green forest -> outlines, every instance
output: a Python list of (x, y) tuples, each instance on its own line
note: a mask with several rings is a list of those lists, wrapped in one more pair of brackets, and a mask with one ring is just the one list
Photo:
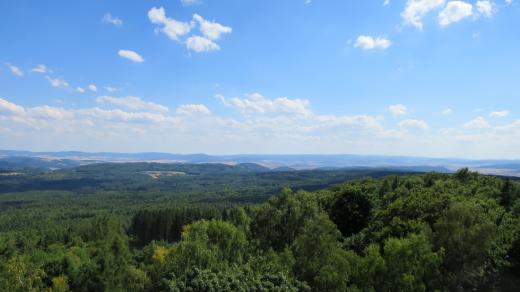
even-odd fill
[(256, 165), (227, 166), (223, 165), (100, 164), (59, 171), (20, 170), (16, 173), (4, 171), (0, 179), (0, 286), (2, 291), (342, 291), (517, 291), (520, 286), (520, 183), (508, 178), (480, 175), (464, 168), (452, 174), (434, 173), (405, 173), (379, 169), (292, 171), (268, 171)]

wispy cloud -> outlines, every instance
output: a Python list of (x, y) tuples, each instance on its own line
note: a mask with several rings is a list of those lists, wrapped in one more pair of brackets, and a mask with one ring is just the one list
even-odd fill
[(396, 105), (391, 105), (388, 107), (388, 111), (394, 115), (397, 116), (404, 115), (408, 114), (408, 110), (406, 106), (402, 104), (394, 104)]
[(176, 109), (176, 113), (179, 114), (183, 115), (202, 114), (208, 114), (212, 113), (210, 111), (205, 105), (201, 104), (186, 104), (180, 106)]
[(16, 76), (20, 77), (24, 76), (24, 72), (18, 67), (12, 64), (8, 63), (6, 65), (9, 69), (12, 74)]
[(443, 115), (449, 115), (453, 113), (453, 110), (451, 108), (447, 108), (441, 111), (442, 116)]
[(164, 112), (168, 112), (169, 109), (165, 106), (151, 102), (147, 102), (143, 101), (140, 97), (131, 96), (118, 98), (109, 96), (100, 96), (96, 98), (96, 102), (103, 104), (110, 104), (114, 105), (123, 106), (130, 110), (145, 110), (164, 113)]
[(36, 73), (42, 73), (42, 74), (46, 73), (50, 73), (50, 71), (45, 65), (41, 64), (38, 65), (30, 71)]
[(481, 117), (478, 117), (474, 119), (469, 121), (466, 123), (464, 125), (465, 128), (476, 129), (486, 129), (491, 127), (489, 123), (485, 118)]
[(115, 26), (121, 27), (123, 25), (123, 21), (120, 18), (114, 17), (109, 13), (107, 13), (103, 16), (102, 21), (104, 23), (106, 23), (111, 24)]
[(304, 99), (290, 99), (286, 97), (281, 97), (273, 99), (269, 99), (258, 93), (247, 94), (244, 98), (237, 97), (231, 98), (226, 98), (221, 95), (217, 95), (217, 98), (225, 105), (236, 109), (244, 113), (260, 113), (258, 114), (276, 113), (297, 114), (306, 115), (311, 113), (309, 106), (309, 101)]
[(503, 110), (501, 111), (495, 111), (490, 113), (489, 116), (489, 117), (496, 118), (500, 118), (507, 117), (510, 113), (511, 112), (507, 110)]
[(180, 0), (182, 5), (186, 6), (197, 5), (202, 3), (202, 1), (200, 0)]
[(426, 130), (430, 127), (428, 125), (425, 121), (413, 119), (408, 119), (398, 123), (399, 127), (406, 130), (411, 130), (415, 129)]
[(51, 78), (50, 76), (46, 76), (46, 78), (53, 87), (69, 87), (69, 83), (62, 79), (58, 78)]
[(140, 63), (144, 62), (144, 58), (141, 55), (134, 51), (130, 50), (119, 50), (118, 53), (119, 56), (123, 58), (133, 61), (131, 62)]

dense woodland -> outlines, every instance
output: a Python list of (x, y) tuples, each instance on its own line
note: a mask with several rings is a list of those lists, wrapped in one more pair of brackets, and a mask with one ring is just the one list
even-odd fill
[(143, 165), (120, 166), (92, 165), (73, 170), (49, 172), (27, 171), (20, 175), (3, 175), (0, 182), (0, 287), (7, 291), (478, 291), (517, 291), (520, 284), (520, 183), (504, 178), (480, 175), (464, 169), (452, 174), (395, 174), (381, 170), (305, 171), (267, 172), (250, 165), (235, 169), (224, 166), (172, 166), (146, 165), (146, 171), (175, 171), (185, 173), (157, 178), (143, 172)]

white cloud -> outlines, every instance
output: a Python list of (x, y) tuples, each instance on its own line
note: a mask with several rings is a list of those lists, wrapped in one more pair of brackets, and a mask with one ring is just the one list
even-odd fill
[(509, 5), (513, 3), (513, 0), (507, 0), (505, 1), (507, 5)]
[(496, 10), (495, 5), (492, 1), (485, 0), (483, 1), (477, 1), (476, 3), (476, 7), (478, 12), (485, 17), (490, 17), (494, 14)]
[(290, 99), (286, 97), (281, 97), (273, 99), (268, 99), (258, 93), (248, 94), (245, 98), (234, 97), (236, 98), (226, 98), (221, 95), (217, 95), (217, 98), (225, 105), (236, 109), (244, 113), (258, 113), (260, 114), (273, 113), (296, 114), (307, 115), (311, 113), (309, 106), (309, 101), (304, 99)]
[(485, 129), (490, 128), (490, 124), (489, 123), (485, 118), (481, 117), (478, 117), (464, 124), (465, 129), (466, 128), (475, 129)]
[(110, 93), (118, 91), (120, 89), (110, 86), (106, 86), (104, 87), (108, 92), (112, 92)]
[(370, 36), (362, 35), (357, 38), (357, 39), (354, 45), (356, 47), (363, 48), (361, 49), (367, 50), (376, 49), (380, 49), (384, 50), (391, 46), (392, 42), (388, 39), (384, 37), (379, 37), (375, 38)]
[(489, 116), (489, 117), (496, 118), (500, 118), (507, 117), (510, 113), (510, 111), (506, 110), (502, 110), (504, 111), (495, 111), (490, 113)]
[(210, 111), (205, 105), (201, 104), (186, 104), (178, 107), (176, 111), (177, 114), (187, 115), (196, 114), (208, 114), (212, 113)]
[(439, 8), (445, 4), (446, 0), (407, 0), (407, 2), (404, 10), (401, 14), (401, 16), (405, 25), (410, 25), (415, 27), (419, 29), (423, 29), (423, 24), (422, 19), (426, 14)]
[(136, 52), (131, 50), (119, 50), (118, 53), (119, 56), (130, 60), (137, 63), (141, 63), (145, 61), (144, 60), (143, 57)]
[[(354, 115), (314, 114), (308, 106), (306, 115), (269, 111), (273, 114), (263, 114), (257, 110), (237, 114), (232, 118), (211, 114), (188, 115), (175, 113), (171, 114), (111, 108), (98, 107), (73, 109), (43, 105), (25, 108), (12, 102), (0, 99), (0, 148), (45, 148), (55, 150), (80, 148), (86, 151), (98, 151), (139, 152), (148, 151), (171, 152), (213, 152), (225, 154), (242, 152), (259, 153), (340, 153), (433, 156), (455, 156), (479, 159), (479, 156), (517, 158), (520, 145), (520, 120), (505, 125), (491, 127), (481, 131), (471, 131), (461, 128), (430, 130), (426, 120), (407, 120), (399, 122), (396, 130), (383, 127), (384, 117), (361, 114)], [(49, 139), (49, 137), (60, 137), (60, 139)]]
[(110, 103), (108, 104), (123, 106), (131, 110), (143, 110), (163, 113), (168, 111), (169, 109), (165, 106), (151, 102), (147, 102), (143, 101), (140, 97), (131, 96), (119, 98), (107, 96), (100, 96), (96, 98), (96, 102), (101, 103)]
[(200, 53), (201, 52), (220, 50), (220, 49), (219, 45), (209, 39), (203, 37), (197, 36), (193, 36), (189, 38), (188, 38), (186, 43), (186, 47), (190, 50)]
[(123, 25), (123, 21), (120, 18), (114, 17), (109, 13), (107, 13), (103, 16), (102, 21), (102, 22), (111, 24), (119, 27)]
[(397, 116), (401, 115), (405, 115), (408, 114), (408, 110), (406, 106), (402, 104), (396, 104), (394, 105), (390, 105), (388, 108), (388, 109), (392, 114)]
[(50, 82), (51, 86), (56, 87), (69, 87), (69, 85), (65, 80), (58, 78), (54, 78), (54, 79), (48, 76), (46, 76), (46, 79)]
[(20, 114), (22, 114), (25, 112), (24, 108), (20, 106), (10, 102), (4, 99), (0, 98), (0, 113)]
[(188, 6), (201, 4), (201, 1), (199, 0), (181, 0), (181, 4), (185, 6)]
[(85, 90), (81, 87), (76, 87), (76, 91), (80, 93), (85, 93)]
[(451, 108), (447, 108), (441, 111), (442, 116), (443, 115), (449, 115), (453, 113), (453, 110)]
[(171, 117), (161, 114), (146, 112), (128, 112), (118, 109), (114, 109), (108, 110), (97, 108), (92, 108), (88, 109), (81, 109), (77, 111), (78, 114), (84, 116), (91, 118), (109, 121), (122, 122), (136, 122), (155, 123), (159, 123), (173, 121)]
[(222, 33), (223, 34), (229, 33), (233, 32), (231, 27), (224, 26), (216, 22), (214, 22), (206, 20), (201, 16), (197, 14), (193, 14), (193, 19), (199, 23), (200, 30), (203, 35), (207, 38), (214, 41), (219, 39)]
[(74, 118), (74, 113), (71, 111), (61, 108), (51, 107), (47, 105), (43, 105), (45, 106), (41, 106), (30, 108), (27, 110), (28, 114), (29, 115), (34, 118), (39, 118), (59, 120), (71, 119)]
[(6, 64), (6, 65), (9, 69), (13, 75), (20, 77), (24, 76), (24, 72), (18, 67), (9, 63)]
[(427, 130), (429, 127), (427, 123), (425, 121), (413, 119), (408, 119), (398, 123), (399, 127), (406, 130), (419, 129), (423, 130)]
[(384, 0), (383, 5), (384, 6), (386, 6), (390, 4), (390, 0)]
[(89, 84), (87, 88), (91, 91), (93, 92), (97, 92), (97, 86), (94, 84)]
[(450, 1), (443, 10), (439, 13), (438, 18), (440, 26), (447, 26), (453, 23), (455, 23), (469, 17), (473, 14), (473, 6), (470, 4), (463, 1)]
[(190, 32), (192, 28), (192, 24), (185, 22), (181, 22), (174, 19), (168, 18), (166, 15), (165, 9), (162, 7), (158, 8), (154, 7), (149, 10), (148, 15), (149, 20), (154, 24), (162, 26), (159, 31), (161, 31), (167, 35), (170, 39), (174, 40), (178, 40), (180, 36), (185, 35)]
[(44, 65), (42, 64), (40, 64), (38, 65), (34, 68), (30, 71), (32, 72), (39, 73), (47, 73), (51, 71)]
[[(220, 38), (222, 34), (232, 33), (232, 28), (213, 21), (208, 21), (198, 14), (194, 14), (190, 22), (183, 22), (167, 17), (164, 7), (154, 7), (149, 10), (148, 15), (149, 20), (154, 24), (157, 25), (156, 32), (162, 32), (167, 35), (170, 39), (184, 43), (187, 49), (196, 52), (204, 52), (220, 50), (220, 46), (215, 42)], [(194, 28), (198, 26), (202, 35), (192, 35), (186, 39), (181, 38), (189, 33)]]

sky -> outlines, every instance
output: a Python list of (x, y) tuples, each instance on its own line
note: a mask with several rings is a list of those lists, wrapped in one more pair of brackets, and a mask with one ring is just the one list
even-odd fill
[(43, 151), (80, 150), (85, 151), (199, 153), (216, 154), (366, 154), (474, 158), (520, 159), (520, 0), (473, 1), (419, 0), (261, 0), (148, 0), (124, 1), (120, 0), (42, 1), (0, 1), (0, 149)]

